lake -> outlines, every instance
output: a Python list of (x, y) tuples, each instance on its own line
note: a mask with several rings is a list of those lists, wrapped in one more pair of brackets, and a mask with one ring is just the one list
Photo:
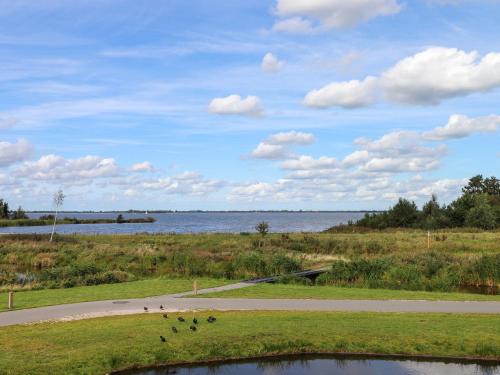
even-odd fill
[[(119, 224), (66, 224), (57, 226), (57, 233), (123, 234), (128, 233), (197, 233), (224, 232), (228, 233), (255, 232), (255, 226), (258, 222), (265, 221), (269, 223), (271, 232), (318, 232), (335, 225), (358, 219), (365, 215), (361, 212), (175, 212), (171, 213), (153, 213), (148, 215), (136, 213), (126, 213), (122, 215), (126, 218), (153, 217), (157, 220), (153, 223)], [(0, 228), (0, 233), (50, 233), (52, 226), (36, 226), (32, 227), (8, 227)], [(116, 218), (117, 213), (88, 213), (64, 212), (59, 217), (75, 217), (80, 219), (97, 218)], [(45, 214), (37, 213), (29, 213), (30, 218), (37, 218)]]
[(169, 374), (184, 375), (215, 375), (220, 374), (229, 375), (233, 374), (242, 375), (366, 375), (473, 375), (490, 375), (499, 374), (500, 367), (492, 364), (456, 363), (437, 361), (423, 361), (412, 359), (386, 359), (342, 357), (337, 356), (331, 357), (295, 356), (286, 358), (271, 358), (249, 361), (242, 361), (209, 365), (176, 366), (167, 366), (154, 369), (133, 370), (120, 373), (130, 375), (165, 375)]

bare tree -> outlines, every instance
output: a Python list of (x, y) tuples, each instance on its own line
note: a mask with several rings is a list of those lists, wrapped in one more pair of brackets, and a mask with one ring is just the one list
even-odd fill
[(55, 231), (57, 217), (59, 209), (62, 205), (63, 205), (65, 196), (61, 188), (54, 194), (53, 199), (53, 204), (56, 208), (55, 212), (53, 225), (52, 232), (50, 238), (50, 242), (52, 242)]

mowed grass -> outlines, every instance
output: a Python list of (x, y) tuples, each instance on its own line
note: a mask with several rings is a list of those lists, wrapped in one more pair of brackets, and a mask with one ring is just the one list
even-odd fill
[(367, 299), (386, 300), (392, 299), (405, 300), (437, 300), (460, 301), (500, 301), (500, 295), (486, 295), (467, 293), (439, 292), (397, 290), (359, 288), (324, 286), (309, 286), (282, 284), (271, 284), (263, 283), (246, 288), (200, 295), (197, 297), (208, 298), (253, 298), (276, 299), (280, 298), (301, 299), (356, 299), (363, 300)]
[[(178, 293), (192, 290), (194, 280), (190, 279), (172, 278), (156, 278), (137, 281), (112, 284), (106, 284), (91, 286), (78, 287), (63, 289), (48, 289), (16, 292), (14, 296), (14, 305), (15, 309), (21, 309), (53, 305), (92, 301), (103, 300), (133, 298), (137, 298)], [(229, 281), (224, 279), (196, 278), (198, 289), (207, 288), (224, 285), (236, 281)], [(0, 293), (0, 311), (7, 311), (7, 293)]]
[[(160, 314), (147, 314), (101, 318), (77, 321), (5, 327), (0, 329), (0, 374), (104, 374), (110, 371), (136, 365), (150, 365), (159, 363), (225, 359), (274, 354), (284, 354), (314, 352), (343, 352), (474, 357), (500, 359), (500, 315), (471, 315), (449, 314), (285, 312), (252, 312), (204, 312), (196, 315), (200, 321), (198, 332), (191, 332), (188, 327), (189, 323), (179, 323), (176, 319), (177, 314), (171, 314), (166, 321)], [(210, 314), (216, 315), (217, 323), (207, 324), (206, 317)], [(169, 329), (175, 324), (180, 332), (175, 335)], [(166, 343), (160, 343), (159, 334), (168, 338)], [(191, 318), (191, 313), (184, 313), (185, 317)]]

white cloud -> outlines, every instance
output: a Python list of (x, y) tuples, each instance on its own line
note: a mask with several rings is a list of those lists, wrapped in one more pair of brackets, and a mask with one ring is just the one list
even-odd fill
[(339, 167), (338, 161), (334, 158), (323, 156), (316, 159), (310, 156), (304, 155), (297, 157), (299, 158), (284, 161), (281, 165), (281, 169), (292, 170), (300, 170), (323, 169), (330, 169)]
[(313, 28), (312, 23), (308, 20), (304, 19), (300, 17), (292, 17), (286, 19), (275, 22), (272, 28), (273, 31), (284, 32), (295, 34), (308, 34), (313, 32)]
[(308, 145), (315, 142), (315, 138), (313, 134), (309, 133), (300, 132), (294, 131), (287, 132), (283, 132), (272, 135), (265, 140), (266, 143), (271, 144), (280, 144), (278, 145), (287, 144)]
[(136, 172), (150, 172), (154, 170), (154, 168), (152, 164), (148, 161), (144, 161), (144, 162), (133, 164), (131, 167), (131, 171)]
[(39, 160), (32, 162), (25, 162), (13, 171), (13, 175), (20, 177), (27, 177), (33, 180), (41, 180), (50, 181), (55, 183), (60, 182), (77, 183), (83, 180), (90, 180), (98, 178), (112, 177), (118, 175), (119, 169), (114, 159), (110, 158), (104, 158), (97, 156), (87, 156), (75, 159), (66, 159), (60, 156), (51, 154), (42, 156)]
[(205, 179), (203, 176), (196, 172), (187, 171), (179, 175), (159, 179), (152, 181), (146, 181), (142, 183), (142, 188), (150, 190), (160, 190), (165, 193), (173, 195), (177, 194), (184, 195), (190, 195), (203, 196), (221, 189), (225, 184), (225, 182), (218, 180)]
[(478, 52), (474, 51), (468, 53), (454, 48), (433, 47), (399, 61), (396, 65), (384, 73), (381, 78), (386, 97), (392, 101), (410, 104), (436, 105), (444, 99), (471, 94), (471, 93), (487, 91), (500, 86), (500, 53), (489, 53), (480, 59)]
[(20, 139), (15, 143), (4, 142), (0, 142), (0, 167), (8, 166), (13, 164), (27, 159), (31, 154), (33, 149), (31, 145), (28, 141), (24, 139)]
[(319, 25), (314, 29), (321, 30), (326, 30), (334, 28), (348, 28), (377, 17), (395, 14), (401, 11), (402, 6), (398, 4), (396, 0), (287, 0), (278, 0), (276, 6), (276, 14), (285, 19), (277, 22), (272, 29), (282, 31), (297, 32), (297, 30), (304, 32), (310, 32), (313, 28), (311, 20), (319, 22)]
[(453, 48), (433, 47), (403, 59), (387, 70), (379, 77), (368, 76), (363, 80), (354, 80), (343, 82), (333, 82), (317, 90), (312, 90), (305, 96), (304, 105), (316, 108), (341, 107), (346, 108), (354, 108), (368, 106), (375, 102), (379, 90), (387, 100), (394, 102), (413, 105), (436, 105), (446, 99), (487, 91), (500, 87), (500, 53), (491, 52), (480, 58), (477, 51), (467, 52)]
[(360, 164), (365, 162), (369, 160), (370, 156), (369, 152), (366, 150), (357, 150), (348, 155), (343, 159), (342, 164), (347, 167), (348, 167)]
[(251, 153), (251, 157), (261, 159), (273, 159), (277, 160), (286, 158), (290, 156), (290, 152), (282, 145), (270, 144), (264, 142), (260, 142), (257, 146)]
[(291, 145), (308, 145), (315, 142), (315, 138), (313, 134), (294, 131), (287, 132), (284, 132), (273, 134), (258, 144), (256, 148), (251, 152), (250, 156), (254, 158), (278, 160), (290, 158), (293, 158), (295, 154), (290, 151), (286, 146)]
[(264, 56), (261, 63), (261, 67), (264, 72), (270, 73), (274, 73), (278, 72), (282, 69), (285, 64), (284, 61), (280, 61), (275, 55), (269, 52)]
[(214, 98), (210, 103), (208, 109), (210, 113), (226, 115), (240, 115), (257, 117), (263, 115), (263, 109), (261, 105), (260, 100), (257, 96), (248, 96), (244, 99), (239, 95), (234, 94), (226, 97), (218, 98)]
[(500, 116), (496, 115), (492, 115), (474, 118), (470, 118), (463, 115), (455, 114), (450, 117), (447, 124), (445, 126), (436, 128), (431, 131), (423, 133), (423, 138), (427, 140), (439, 141), (457, 138), (462, 138), (478, 132), (495, 132), (499, 126), (500, 128)]
[(346, 108), (355, 108), (367, 106), (373, 103), (375, 99), (375, 91), (377, 83), (377, 78), (369, 76), (362, 81), (357, 80), (353, 80), (345, 82), (334, 82), (317, 90), (313, 90), (308, 93), (304, 100), (304, 104), (310, 107), (323, 108), (334, 107), (334, 106)]

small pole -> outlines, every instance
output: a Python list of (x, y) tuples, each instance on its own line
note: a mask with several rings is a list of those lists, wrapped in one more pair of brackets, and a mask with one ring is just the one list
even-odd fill
[(193, 282), (193, 290), (195, 295), (197, 295), (198, 289), (197, 282), (195, 279)]
[(428, 231), (427, 234), (427, 248), (430, 249), (430, 231)]
[(8, 291), (8, 309), (10, 310), (14, 308), (14, 292), (10, 291), (9, 293)]

